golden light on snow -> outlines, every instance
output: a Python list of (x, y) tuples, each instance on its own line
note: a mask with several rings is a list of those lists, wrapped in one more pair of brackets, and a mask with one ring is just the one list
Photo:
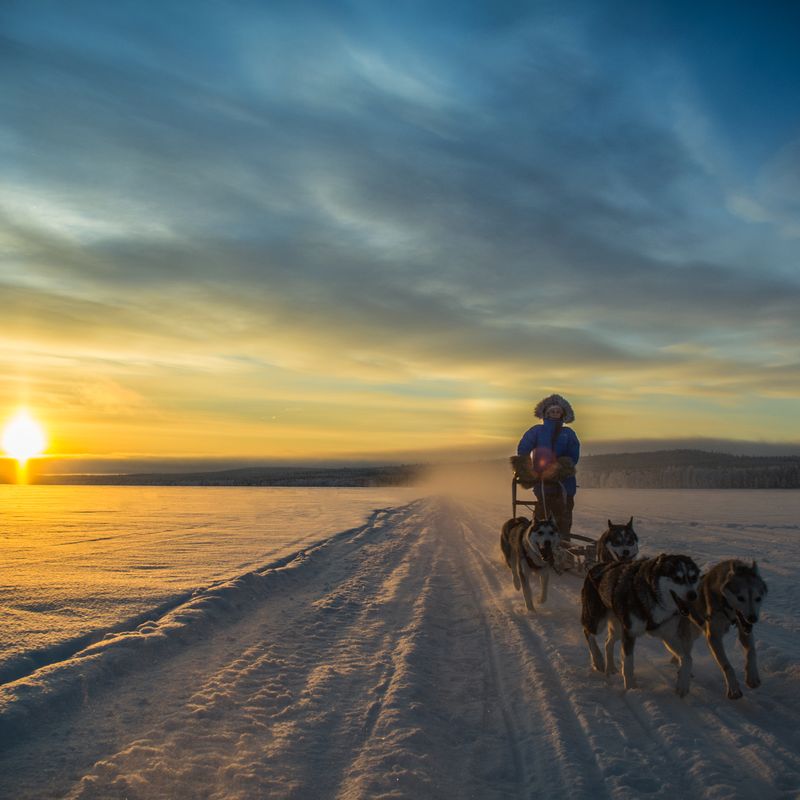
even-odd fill
[(4, 429), (2, 439), (2, 447), (7, 454), (22, 464), (32, 457), (40, 454), (46, 446), (46, 440), (44, 432), (40, 424), (25, 410), (20, 410), (7, 424)]

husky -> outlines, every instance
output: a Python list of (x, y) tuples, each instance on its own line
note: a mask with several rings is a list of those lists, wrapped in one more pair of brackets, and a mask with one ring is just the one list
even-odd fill
[[(593, 668), (609, 675), (616, 672), (614, 661), (614, 645), (617, 639), (622, 639), (622, 671), (625, 689), (634, 688), (634, 646), (636, 638), (645, 633), (659, 637), (679, 662), (676, 693), (683, 698), (689, 691), (692, 664), (691, 651), (694, 640), (687, 626), (678, 624), (683, 616), (689, 615), (689, 604), (696, 600), (700, 571), (694, 561), (686, 555), (662, 554), (657, 557), (630, 562), (615, 562), (593, 565), (587, 574), (582, 589), (582, 625), (589, 648)], [(595, 639), (600, 627), (605, 621), (608, 629), (604, 658)]]
[(540, 605), (546, 603), (550, 572), (561, 572), (561, 559), (560, 537), (555, 519), (552, 514), (545, 520), (529, 520), (524, 517), (513, 518), (504, 523), (501, 533), (501, 548), (506, 562), (512, 573), (514, 586), (517, 590), (522, 589), (527, 609), (535, 612), (528, 578), (534, 573), (538, 571), (540, 582), (540, 593), (538, 601)]
[(596, 563), (605, 563), (627, 561), (633, 561), (638, 555), (638, 537), (633, 527), (633, 516), (626, 524), (615, 524), (608, 520), (608, 527), (597, 542), (596, 557)]
[(752, 628), (758, 620), (762, 601), (767, 592), (767, 585), (760, 575), (755, 561), (750, 565), (734, 558), (718, 563), (702, 576), (698, 598), (691, 606), (692, 633), (695, 638), (704, 632), (710, 650), (723, 674), (728, 699), (739, 699), (743, 694), (734, 670), (727, 657), (722, 639), (732, 626), (737, 626), (739, 640), (745, 652), (745, 682), (748, 687), (757, 688), (761, 682), (758, 671), (756, 653)]

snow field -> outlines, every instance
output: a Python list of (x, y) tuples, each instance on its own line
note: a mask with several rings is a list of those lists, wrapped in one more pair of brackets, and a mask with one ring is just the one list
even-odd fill
[(419, 490), (396, 488), (379, 489), (180, 487), (24, 486), (0, 485), (0, 605), (5, 623), (0, 629), (0, 684), (20, 678), (45, 665), (65, 659), (114, 631), (132, 630), (141, 623), (160, 616), (190, 599), (197, 591), (231, 579), (342, 530), (362, 523), (376, 506), (400, 505), (421, 495)]
[[(610, 515), (614, 520), (634, 514), (645, 554), (668, 550), (691, 553), (701, 565), (732, 556), (749, 557), (756, 551), (771, 592), (755, 634), (764, 684), (735, 703), (725, 699), (721, 674), (699, 639), (691, 694), (681, 701), (674, 693), (675, 670), (661, 644), (651, 639), (638, 640), (636, 654), (638, 689), (624, 693), (620, 677), (592, 673), (579, 621), (580, 579), (566, 574), (552, 581), (548, 605), (529, 615), (499, 554), (499, 529), (510, 512), (502, 494), (426, 500), (376, 512), (366, 523), (201, 594), (166, 615), (0, 689), (0, 720), (7, 748), (0, 758), (0, 795), (18, 798), (418, 798), (627, 797), (796, 798), (800, 785), (797, 611), (793, 588), (798, 565), (797, 499), (785, 493), (753, 493), (752, 499), (720, 493), (596, 492), (580, 495), (576, 531), (597, 536)], [(741, 674), (742, 658), (732, 635), (725, 643), (734, 666)]]

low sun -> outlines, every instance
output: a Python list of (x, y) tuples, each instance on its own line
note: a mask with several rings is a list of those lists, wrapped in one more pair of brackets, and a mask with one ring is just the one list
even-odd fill
[(23, 464), (30, 458), (39, 454), (44, 450), (46, 443), (45, 436), (42, 428), (30, 415), (27, 411), (22, 410), (15, 417), (10, 420), (3, 431), (2, 442), (3, 449), (7, 454)]

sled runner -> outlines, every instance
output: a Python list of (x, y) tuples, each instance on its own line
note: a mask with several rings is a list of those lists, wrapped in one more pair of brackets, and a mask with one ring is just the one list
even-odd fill
[[(580, 574), (585, 574), (596, 561), (597, 540), (592, 538), (577, 534), (571, 533), (568, 541), (562, 541), (561, 547), (572, 556), (573, 564), (570, 569)], [(545, 515), (542, 505), (535, 496), (529, 499), (518, 499), (517, 495), (520, 484), (520, 477), (515, 470), (512, 480), (512, 517), (516, 517), (518, 513), (518, 507), (522, 506), (530, 511), (534, 519), (543, 519)]]

